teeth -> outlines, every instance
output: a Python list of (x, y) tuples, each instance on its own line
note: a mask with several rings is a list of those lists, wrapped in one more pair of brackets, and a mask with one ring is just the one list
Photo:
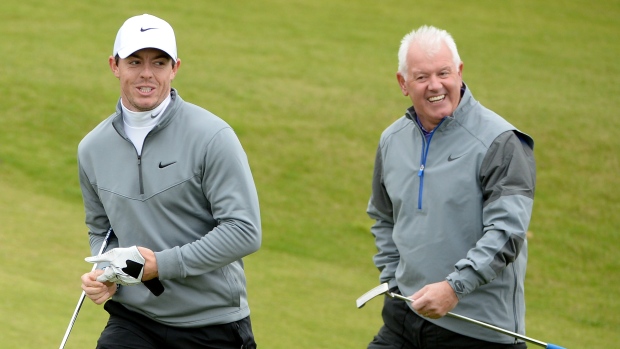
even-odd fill
[(439, 95), (441, 96), (430, 97), (427, 99), (431, 102), (435, 102), (443, 100), (445, 97), (445, 95)]
[(140, 91), (146, 93), (151, 92), (152, 90), (152, 88), (148, 87), (144, 87), (140, 88)]

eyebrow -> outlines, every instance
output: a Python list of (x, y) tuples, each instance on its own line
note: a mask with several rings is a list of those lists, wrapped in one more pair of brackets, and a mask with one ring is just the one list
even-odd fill
[[(452, 70), (453, 68), (453, 66), (449, 64), (447, 64), (443, 66), (441, 66), (436, 70)], [(412, 71), (420, 72), (423, 71), (427, 71), (427, 69), (421, 69), (414, 67), (412, 67)], [(434, 70), (436, 69), (431, 69)]]
[(429, 70), (423, 69), (425, 70), (414, 68), (411, 71), (411, 75), (430, 74), (434, 72), (439, 72), (448, 70), (449, 71), (453, 71), (453, 67), (449, 65), (445, 65), (447, 66), (443, 66), (436, 70)]

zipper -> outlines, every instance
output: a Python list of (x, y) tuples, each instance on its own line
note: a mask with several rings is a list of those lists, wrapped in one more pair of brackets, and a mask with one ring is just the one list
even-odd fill
[(418, 171), (418, 177), (420, 178), (419, 185), (418, 208), (420, 211), (422, 208), (422, 202), (424, 182), (424, 172), (426, 165), (427, 157), (430, 146), (430, 143), (435, 132), (438, 129), (445, 119), (445, 118), (440, 121), (440, 123), (431, 131), (427, 141), (423, 131), (420, 128), (420, 132), (422, 135), (422, 147), (421, 156), (420, 167)]
[[(158, 126), (159, 125), (155, 125), (149, 132), (145, 137), (143, 141), (142, 148), (140, 154), (138, 154), (138, 150), (136, 149), (137, 160), (138, 170), (139, 190), (141, 195), (144, 195), (143, 175), (141, 157), (141, 153), (144, 152), (146, 142), (148, 138), (151, 134)], [(134, 147), (133, 144), (129, 139), (129, 141), (135, 149), (135, 145)]]
[[(515, 323), (514, 332), (518, 332), (518, 324), (519, 326), (517, 311), (517, 303), (516, 305), (517, 293), (518, 281), (516, 268), (513, 261), (513, 263), (511, 263), (514, 279), (513, 300), (513, 314)], [(516, 338), (515, 341), (516, 343)]]
[[(128, 137), (122, 135), (113, 123), (113, 127), (116, 131), (119, 136), (129, 142), (132, 147), (135, 151), (137, 156), (137, 161), (138, 171), (139, 179), (138, 177), (139, 185), (139, 191), (142, 196), (144, 194), (143, 177), (142, 173), (141, 154), (138, 154), (138, 151), (133, 143)], [(142, 150), (144, 150), (144, 144), (146, 140), (153, 130), (154, 129), (159, 125), (155, 125), (149, 132), (145, 137), (144, 142), (143, 140)]]
[(138, 160), (137, 165), (138, 165), (139, 181), (140, 195), (144, 194), (144, 191), (142, 174), (141, 155), (138, 155), (137, 160)]
[[(143, 175), (141, 159), (141, 154), (142, 153), (138, 154), (138, 150), (136, 149), (137, 160), (139, 181), (139, 190), (141, 195), (144, 195)], [(145, 147), (146, 141), (149, 136), (153, 131), (153, 130), (157, 128), (156, 124), (149, 132), (145, 137), (142, 146), (142, 151), (143, 153)], [(135, 148), (135, 147), (131, 141), (132, 140), (126, 139), (133, 145), (131, 146)]]

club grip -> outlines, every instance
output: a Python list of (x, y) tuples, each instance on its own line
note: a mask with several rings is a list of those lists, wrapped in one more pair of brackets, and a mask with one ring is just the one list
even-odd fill
[(565, 348), (554, 344), (548, 343), (546, 347), (546, 349), (565, 349)]
[(150, 290), (152, 294), (156, 296), (160, 296), (164, 291), (165, 290), (163, 285), (159, 279), (157, 278), (152, 279), (147, 281), (144, 281), (143, 284)]

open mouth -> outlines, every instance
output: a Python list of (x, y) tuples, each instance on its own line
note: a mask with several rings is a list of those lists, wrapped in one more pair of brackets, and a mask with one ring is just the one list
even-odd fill
[(444, 100), (446, 96), (444, 93), (443, 95), (435, 96), (427, 98), (428, 101), (432, 103), (436, 103), (440, 102)]
[(142, 93), (146, 93), (145, 94), (149, 93), (154, 89), (151, 87), (141, 87), (137, 89)]

